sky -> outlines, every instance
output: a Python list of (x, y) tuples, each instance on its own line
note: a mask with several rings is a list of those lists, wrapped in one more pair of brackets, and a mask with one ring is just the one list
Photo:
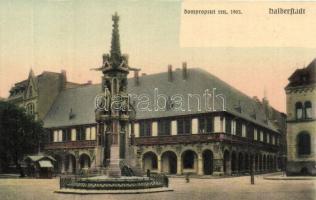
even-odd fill
[(110, 47), (112, 23), (111, 16), (117, 11), (120, 17), (120, 36), (122, 52), (129, 55), (129, 64), (133, 67), (141, 68), (143, 73), (151, 74), (166, 71), (169, 64), (173, 65), (173, 68), (180, 68), (182, 62), (186, 61), (189, 67), (199, 67), (220, 78), (250, 96), (255, 96), (262, 98), (265, 90), (271, 105), (281, 111), (285, 111), (285, 97), (284, 88), (288, 82), (288, 78), (295, 69), (308, 65), (316, 56), (316, 48), (288, 47), (256, 47), (252, 48), (238, 47), (182, 47), (180, 43), (181, 27), (181, 1), (163, 0), (148, 1), (144, 0), (115, 1), (79, 0), (39, 0), (27, 1), (19, 0), (5, 1), (0, 0), (0, 97), (7, 97), (9, 89), (17, 82), (26, 79), (31, 67), (37, 75), (45, 71), (52, 71), (59, 72), (66, 69), (68, 80), (74, 82), (86, 82), (90, 80), (94, 83), (99, 83), (101, 79), (100, 73), (89, 69), (101, 66), (102, 54), (109, 52)]

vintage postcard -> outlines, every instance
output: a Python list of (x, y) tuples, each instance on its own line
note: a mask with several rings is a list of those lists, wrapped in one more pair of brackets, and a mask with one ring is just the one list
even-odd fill
[(245, 200), (316, 200), (316, 1), (248, 0), (20, 0), (0, 0), (0, 200), (114, 199)]

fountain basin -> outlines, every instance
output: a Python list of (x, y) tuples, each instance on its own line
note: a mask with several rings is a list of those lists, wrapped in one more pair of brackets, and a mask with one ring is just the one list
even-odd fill
[(128, 194), (137, 193), (160, 192), (167, 191), (174, 191), (168, 187), (168, 181), (165, 176), (147, 177), (128, 176), (119, 178), (113, 178), (105, 176), (96, 176), (94, 177), (83, 178), (69, 177), (65, 177), (60, 179), (60, 190), (55, 191), (59, 193), (96, 194), (102, 194), (107, 193), (111, 194), (122, 193), (130, 193)]

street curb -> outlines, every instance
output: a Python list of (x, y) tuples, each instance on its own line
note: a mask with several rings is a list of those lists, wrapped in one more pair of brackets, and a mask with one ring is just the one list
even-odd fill
[(269, 176), (265, 177), (262, 177), (266, 180), (315, 180), (316, 182), (316, 177), (289, 177), (283, 176), (285, 177), (279, 176)]
[(170, 192), (174, 191), (173, 189), (169, 188), (152, 188), (154, 189), (149, 189), (131, 190), (89, 190), (63, 189), (58, 190), (54, 191), (54, 193), (67, 194), (76, 194), (80, 195), (95, 194), (138, 194), (153, 193), (166, 192)]

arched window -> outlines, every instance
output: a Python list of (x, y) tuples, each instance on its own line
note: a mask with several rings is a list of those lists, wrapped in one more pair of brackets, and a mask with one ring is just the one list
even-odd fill
[(301, 102), (297, 102), (295, 105), (296, 117), (296, 119), (302, 119), (303, 117), (303, 106)]
[(305, 132), (298, 134), (297, 139), (297, 143), (298, 155), (309, 155), (311, 152), (311, 141), (310, 134), (309, 134)]
[(33, 103), (29, 103), (28, 105), (27, 103), (26, 109), (27, 113), (33, 115), (34, 113), (34, 104)]
[(311, 119), (312, 117), (312, 105), (310, 101), (306, 101), (304, 104), (305, 118), (307, 119)]

